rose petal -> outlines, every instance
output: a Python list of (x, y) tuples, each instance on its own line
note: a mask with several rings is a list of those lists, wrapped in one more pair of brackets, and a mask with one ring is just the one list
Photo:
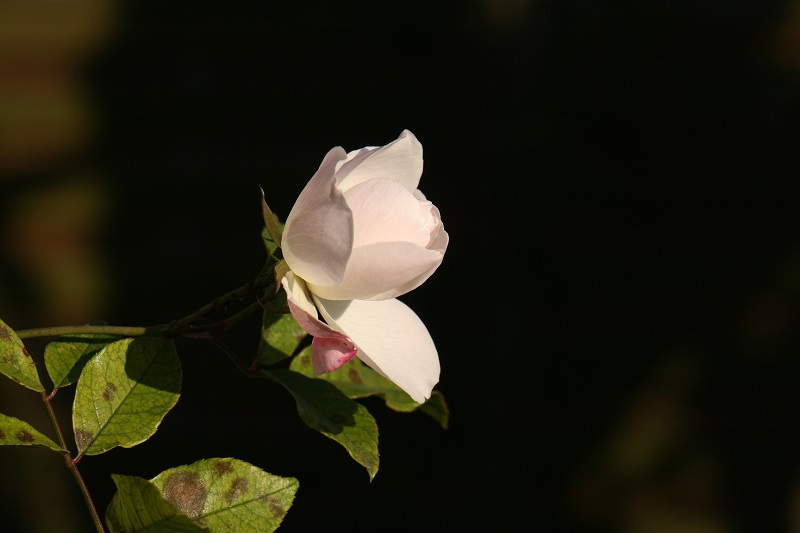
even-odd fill
[(340, 284), (331, 286), (318, 285), (309, 283), (309, 290), (314, 294), (323, 298), (334, 300), (349, 300), (353, 299), (370, 300), (393, 298), (411, 290), (426, 280), (442, 263), (443, 253), (404, 242), (390, 242), (373, 244), (355, 249), (352, 254), (346, 272)]
[(336, 370), (357, 355), (357, 350), (351, 341), (342, 335), (336, 337), (327, 337), (315, 336), (312, 341), (312, 364), (314, 373), (318, 375)]
[(440, 366), (437, 351), (428, 331), (416, 314), (399, 300), (367, 301), (335, 301), (314, 297), (318, 309), (328, 323), (349, 337), (358, 348), (358, 357), (365, 363), (408, 393), (414, 401), (421, 403), (430, 397), (433, 388), (439, 380)]
[(321, 321), (317, 317), (317, 310), (311, 302), (307, 291), (302, 280), (297, 279), (292, 272), (288, 272), (281, 282), (287, 294), (287, 302), (291, 313), (300, 326), (308, 333), (314, 337), (312, 341), (312, 362), (314, 373), (320, 374), (336, 370), (356, 355), (357, 349), (350, 339)]
[(353, 213), (354, 233), (353, 247), (381, 242), (402, 241), (413, 242), (425, 248), (429, 242), (431, 230), (428, 225), (431, 220), (430, 202), (421, 202), (396, 181), (380, 178), (364, 182), (350, 189), (344, 193), (348, 205)]
[(281, 244), (284, 257), (290, 268), (305, 280), (321, 284), (338, 284), (342, 278), (352, 249), (353, 239), (353, 223), (352, 214), (342, 193), (337, 186), (334, 171), (335, 164), (343, 155), (342, 148), (335, 148), (327, 154), (320, 167), (301, 193), (286, 220)]
[(400, 183), (411, 192), (417, 189), (423, 170), (423, 153), (422, 146), (413, 134), (407, 130), (403, 130), (399, 137), (394, 141), (380, 148), (370, 147), (348, 153), (346, 161), (337, 164), (337, 178), (341, 189), (345, 191), (362, 182), (370, 179), (381, 178), (391, 179)]

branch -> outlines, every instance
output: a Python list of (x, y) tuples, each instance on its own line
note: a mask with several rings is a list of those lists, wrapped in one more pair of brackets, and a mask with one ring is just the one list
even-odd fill
[(276, 290), (268, 291), (267, 300), (272, 299), (277, 293), (277, 286), (275, 276), (275, 269), (274, 265), (249, 282), (219, 297), (188, 315), (171, 323), (147, 327), (127, 326), (91, 325), (57, 326), (20, 330), (16, 332), (20, 339), (43, 337), (56, 337), (65, 335), (84, 334), (109, 334), (127, 337), (152, 336), (178, 336), (195, 331), (207, 331), (215, 329), (227, 329), (246, 316), (254, 312), (258, 304), (251, 304), (243, 311), (229, 318), (210, 325), (193, 327), (194, 324), (208, 314), (233, 302), (272, 285)]

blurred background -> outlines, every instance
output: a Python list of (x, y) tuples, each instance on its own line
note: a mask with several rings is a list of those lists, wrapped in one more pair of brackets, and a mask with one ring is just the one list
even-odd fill
[[(442, 366), (440, 389), (451, 407), (450, 427), (445, 431), (421, 413), (400, 414), (365, 399), (380, 428), (381, 468), (373, 483), (340, 446), (307, 428), (296, 416), (293, 400), (281, 388), (243, 378), (217, 349), (188, 339), (178, 344), (185, 375), (181, 400), (149, 442), (82, 460), (80, 466), (102, 512), (115, 491), (109, 473), (147, 477), (206, 457), (235, 457), (300, 481), (300, 489), (280, 531), (502, 531), (663, 533), (800, 532), (800, 186), (800, 2), (793, 0), (636, 1), (632, 0), (513, 0), (228, 2), (69, 0), (8, 0), (0, 4), (0, 318), (15, 329), (105, 320), (116, 325), (155, 325), (180, 317), (255, 276), (263, 262), (259, 186), (282, 219), (329, 148), (387, 144), (408, 127), (425, 146), (422, 190), (439, 208), (452, 240), (442, 267), (424, 286), (402, 298), (422, 317), (438, 345)], [(93, 531), (83, 501), (60, 456), (40, 450), (0, 448), (0, 507), (4, 531), (78, 533)], [(24, 419), (52, 434), (37, 394), (0, 379), (0, 412)], [(258, 340), (258, 318), (231, 331), (223, 341), (244, 360), (251, 358)], [(69, 421), (70, 389), (54, 400)], [(44, 344), (30, 340), (29, 350), (40, 358)]]

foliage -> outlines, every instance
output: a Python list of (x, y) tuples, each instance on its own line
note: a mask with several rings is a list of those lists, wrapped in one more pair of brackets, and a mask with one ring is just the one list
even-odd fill
[[(420, 410), (447, 428), (448, 412), (444, 398), (437, 392), (421, 406), (395, 385), (355, 359), (331, 373), (316, 377), (311, 368), (307, 335), (287, 311), (286, 297), (279, 282), (287, 270), (279, 249), (282, 226), (262, 200), (265, 228), (262, 234), (268, 258), (258, 277), (185, 317), (166, 325), (147, 328), (115, 327), (103, 323), (72, 327), (57, 327), (17, 332), (0, 320), (0, 372), (18, 384), (39, 393), (49, 414), (57, 437), (55, 441), (23, 420), (0, 413), (0, 446), (34, 446), (63, 455), (86, 500), (97, 530), (112, 532), (260, 532), (276, 530), (290, 508), (299, 485), (297, 479), (280, 477), (233, 458), (213, 458), (171, 468), (151, 479), (111, 474), (117, 490), (103, 518), (95, 507), (77, 466), (81, 459), (116, 448), (136, 446), (153, 436), (180, 398), (182, 374), (177, 342), (182, 337), (214, 339), (215, 334), (226, 331), (254, 311), (263, 313), (258, 349), (251, 366), (240, 365), (247, 375), (282, 386), (294, 398), (300, 418), (309, 427), (341, 445), (354, 460), (365, 468), (371, 481), (378, 472), (378, 424), (358, 398), (380, 396), (389, 408), (402, 412)], [(59, 389), (76, 385), (72, 414), (73, 445), (68, 444), (50, 401)], [(44, 349), (43, 360), (52, 388), (47, 390), (40, 377), (40, 370), (24, 345), (23, 338), (54, 336)], [(231, 304), (251, 301), (240, 310), (223, 320), (209, 321), (210, 312), (230, 309)]]

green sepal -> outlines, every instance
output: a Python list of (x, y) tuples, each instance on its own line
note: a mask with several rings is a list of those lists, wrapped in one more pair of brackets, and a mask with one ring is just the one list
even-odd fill
[[(269, 240), (279, 249), (281, 245), (282, 233), (282, 224), (271, 210), (266, 202), (263, 189), (261, 189), (262, 203), (262, 213)], [(274, 250), (269, 252), (272, 256)]]

